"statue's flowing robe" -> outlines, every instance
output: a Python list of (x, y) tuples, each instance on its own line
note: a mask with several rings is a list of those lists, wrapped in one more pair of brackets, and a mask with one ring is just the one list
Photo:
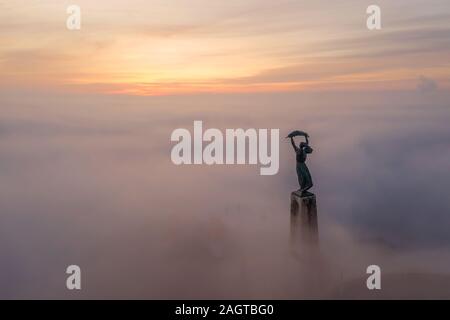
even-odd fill
[(296, 151), (296, 168), (298, 179), (299, 184), (301, 189), (307, 186), (311, 186), (312, 184), (312, 178), (308, 168), (305, 163), (307, 156), (307, 154), (312, 152), (312, 148), (308, 146), (306, 146), (302, 148), (298, 148)]
[(307, 186), (312, 184), (312, 178), (308, 168), (304, 162), (299, 162), (301, 163), (297, 163), (296, 169), (298, 178), (298, 181), (301, 189)]

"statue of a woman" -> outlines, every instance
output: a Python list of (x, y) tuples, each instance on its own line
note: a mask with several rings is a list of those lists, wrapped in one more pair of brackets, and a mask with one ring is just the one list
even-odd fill
[[(300, 187), (299, 191), (302, 196), (309, 196), (314, 195), (308, 191), (313, 185), (311, 175), (307, 166), (305, 162), (308, 154), (312, 153), (313, 149), (309, 145), (309, 136), (307, 133), (300, 131), (295, 131), (288, 135), (291, 140), (292, 145), (296, 153), (296, 169), (299, 183)], [(298, 147), (296, 145), (294, 140), (294, 136), (304, 136), (306, 141), (300, 143)]]

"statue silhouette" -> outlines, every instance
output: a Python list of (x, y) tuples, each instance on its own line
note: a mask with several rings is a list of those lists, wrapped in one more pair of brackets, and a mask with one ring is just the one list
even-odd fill
[[(309, 145), (309, 135), (302, 131), (297, 130), (291, 133), (286, 137), (291, 139), (291, 143), (295, 151), (296, 155), (296, 170), (300, 189), (298, 190), (301, 194), (301, 196), (312, 196), (313, 194), (307, 191), (313, 186), (312, 178), (308, 168), (306, 164), (307, 155), (313, 152), (313, 149)], [(296, 145), (294, 139), (295, 136), (301, 136), (305, 137), (305, 142), (300, 142), (299, 146)]]

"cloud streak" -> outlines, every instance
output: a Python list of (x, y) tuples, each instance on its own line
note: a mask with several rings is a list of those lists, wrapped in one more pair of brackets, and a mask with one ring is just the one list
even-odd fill
[[(285, 1), (274, 3), (269, 1), (231, 2), (213, 5), (203, 0), (178, 2), (176, 7), (161, 1), (146, 1), (134, 0), (125, 5), (118, 1), (96, 3), (81, 1), (83, 23), (80, 32), (71, 32), (65, 29), (65, 7), (50, 1), (10, 4), (0, 13), (1, 33), (0, 65), (4, 72), (0, 78), (1, 85), (12, 83), (17, 87), (45, 86), (57, 90), (71, 90), (107, 88), (103, 93), (148, 94), (174, 94), (204, 92), (284, 91), (371, 88), (391, 88), (413, 90), (418, 76), (425, 74), (439, 82), (441, 89), (448, 89), (446, 73), (450, 67), (446, 58), (450, 53), (449, 30), (443, 23), (450, 14), (450, 10), (440, 0), (434, 0), (434, 7), (417, 0), (410, 11), (402, 12), (398, 3), (382, 2), (382, 10), (387, 13), (385, 27), (378, 32), (369, 32), (364, 25), (365, 8), (355, 1), (339, 3), (299, 1)], [(422, 14), (420, 8), (426, 5), (428, 9)]]

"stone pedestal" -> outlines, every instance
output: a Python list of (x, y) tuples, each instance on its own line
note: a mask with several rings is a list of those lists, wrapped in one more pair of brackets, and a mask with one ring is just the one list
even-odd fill
[(291, 244), (297, 248), (307, 245), (313, 246), (318, 244), (318, 230), (317, 209), (316, 198), (314, 194), (311, 194), (307, 196), (302, 196), (299, 192), (295, 191), (291, 193), (291, 215), (290, 230)]

